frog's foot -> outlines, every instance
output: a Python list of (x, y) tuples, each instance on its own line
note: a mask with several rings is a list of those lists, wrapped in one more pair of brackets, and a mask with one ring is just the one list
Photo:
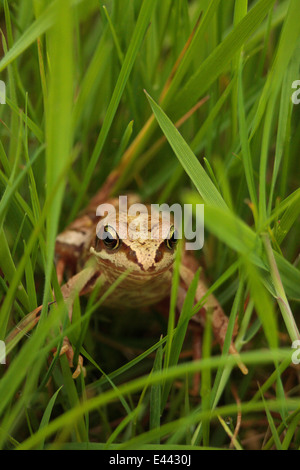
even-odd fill
[[(73, 362), (74, 356), (74, 352), (69, 340), (66, 336), (63, 340), (63, 344), (60, 350), (59, 355), (66, 354), (66, 356), (68, 360), (69, 365), (72, 369), (74, 367)], [(83, 368), (83, 359), (81, 355), (79, 355), (77, 365), (75, 370), (73, 374), (72, 375), (73, 379), (76, 379), (80, 374), (82, 370), (83, 373), (85, 377), (86, 375), (86, 370), (84, 366)], [(55, 348), (54, 353), (55, 356), (57, 352)]]

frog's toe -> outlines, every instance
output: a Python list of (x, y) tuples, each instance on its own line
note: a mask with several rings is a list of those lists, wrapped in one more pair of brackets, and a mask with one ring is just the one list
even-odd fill
[(83, 368), (83, 357), (80, 355), (79, 354), (77, 366), (75, 371), (72, 375), (73, 379), (77, 378), (80, 374), (82, 372), (85, 378), (86, 376), (86, 370), (84, 366)]
[[(64, 354), (66, 355), (70, 368), (73, 368), (73, 364), (74, 354), (73, 348), (68, 338), (66, 337), (65, 337), (59, 354), (60, 356)], [(86, 375), (86, 370), (83, 366), (83, 359), (81, 355), (79, 355), (77, 365), (75, 370), (72, 376), (75, 380), (80, 374), (82, 370), (83, 373), (85, 377)], [(55, 350), (54, 355), (58, 352)]]

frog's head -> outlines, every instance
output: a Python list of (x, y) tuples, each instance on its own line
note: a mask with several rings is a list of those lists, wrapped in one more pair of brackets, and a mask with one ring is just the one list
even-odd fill
[(147, 211), (131, 216), (124, 212), (119, 212), (114, 216), (110, 214), (102, 219), (97, 226), (97, 234), (93, 243), (90, 249), (91, 254), (95, 256), (100, 265), (105, 265), (108, 269), (113, 268), (120, 273), (130, 268), (132, 275), (155, 275), (167, 270), (173, 265), (176, 250), (178, 234), (174, 227), (174, 222), (170, 217), (166, 217), (161, 213), (155, 213), (149, 211), (149, 206), (145, 206)]

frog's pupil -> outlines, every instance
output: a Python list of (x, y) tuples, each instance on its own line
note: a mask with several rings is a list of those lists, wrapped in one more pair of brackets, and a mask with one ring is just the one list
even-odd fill
[(104, 239), (108, 242), (110, 242), (114, 241), (114, 239), (111, 234), (112, 233), (106, 232)]
[(108, 246), (111, 248), (113, 248), (117, 246), (118, 242), (118, 238), (115, 238), (111, 232), (110, 232), (108, 227), (105, 227), (104, 229), (103, 240), (106, 246)]

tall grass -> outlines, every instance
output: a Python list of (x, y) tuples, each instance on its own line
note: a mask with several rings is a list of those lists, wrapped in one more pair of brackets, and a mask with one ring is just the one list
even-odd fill
[[(300, 29), (297, 0), (228, 0), (224, 2), (217, 0), (137, 0), (125, 2), (121, 0), (63, 0), (1, 1), (1, 42), (0, 79), (6, 83), (6, 104), (0, 104), (0, 183), (1, 187), (0, 218), (0, 337), (2, 341), (25, 315), (43, 303), (41, 322), (30, 332), (23, 331), (7, 345), (7, 364), (0, 366), (0, 448), (120, 449), (298, 449), (300, 444), (299, 365), (292, 363), (293, 342), (298, 339), (300, 284), (299, 257), (299, 223), (300, 203), (299, 174), (299, 109), (291, 100), (293, 81), (300, 78)], [(54, 265), (56, 236), (80, 212), (114, 169), (120, 176), (112, 192), (137, 191), (146, 202), (205, 203), (205, 242), (202, 252), (195, 253), (208, 280), (228, 316), (229, 324), (222, 351), (214, 341), (209, 316), (203, 333), (202, 360), (192, 361), (192, 334), (187, 321), (200, 305), (193, 306), (197, 276), (191, 285), (179, 320), (174, 316), (180, 257), (176, 262), (168, 317), (155, 307), (145, 310), (109, 311), (95, 295), (75, 301), (73, 323), (69, 324), (65, 305), (47, 307), (54, 295), (61, 298)], [(52, 351), (67, 334), (76, 353), (84, 356), (86, 375), (74, 380), (65, 356), (53, 356)], [(244, 376), (237, 367), (236, 358), (227, 353), (236, 329), (235, 345), (249, 373)], [(194, 374), (200, 373), (200, 388), (192, 395)], [(106, 295), (119, 288), (116, 283)]]

